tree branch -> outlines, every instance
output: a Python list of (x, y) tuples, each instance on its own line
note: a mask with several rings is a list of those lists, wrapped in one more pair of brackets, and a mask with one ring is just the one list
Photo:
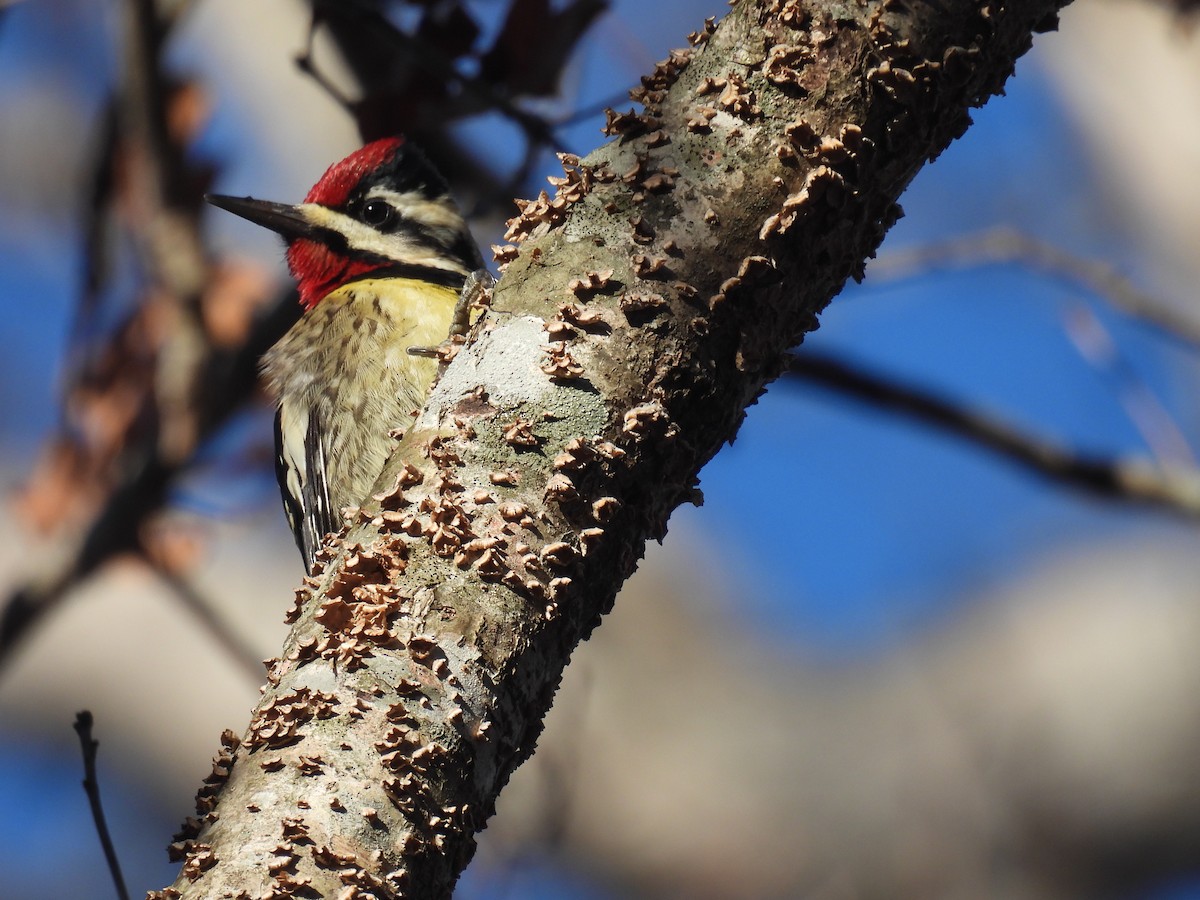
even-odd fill
[(698, 469), (736, 432), (745, 408), (781, 370), (785, 351), (816, 325), (816, 315), (873, 252), (899, 212), (895, 200), (918, 169), (967, 128), (967, 109), (999, 90), (1038, 25), (1053, 25), (1057, 0), (990, 3), (800, 5), (796, 0), (742, 0), (714, 32), (696, 36), (697, 50), (673, 53), (635, 93), (646, 113), (610, 115), (611, 142), (581, 161), (568, 157), (557, 197), (528, 202), (509, 230), (522, 247), (500, 253), (511, 261), (488, 314), (446, 372), (378, 482), (378, 489), (298, 593), (289, 636), (241, 745), (223, 755), (199, 805), (201, 818), (175, 846), (185, 865), (168, 896), (336, 895), (352, 888), (382, 897), (448, 897), (510, 772), (531, 753), (569, 653), (600, 620), (651, 538), (662, 538), (672, 509), (693, 498)]
[(99, 743), (92, 735), (94, 720), (92, 713), (87, 709), (77, 713), (74, 726), (80, 742), (84, 766), (85, 776), (82, 782), (114, 887), (119, 900), (129, 900), (129, 895), (116, 851), (107, 824), (102, 803), (96, 765), (97, 754)]
[(818, 384), (887, 410), (895, 411), (975, 443), (1035, 473), (1071, 488), (1114, 500), (1145, 504), (1191, 518), (1200, 518), (1200, 472), (1189, 466), (1163, 466), (1143, 458), (1109, 458), (1084, 455), (1027, 433), (998, 418), (959, 407), (952, 402), (909, 384), (897, 383), (893, 377), (884, 378), (830, 357), (805, 351), (789, 358), (787, 374)]
[(870, 264), (870, 276), (873, 284), (878, 279), (903, 279), (926, 273), (935, 268), (961, 268), (1010, 262), (1065, 282), (1080, 290), (1101, 298), (1114, 308), (1153, 326), (1161, 333), (1194, 349), (1200, 348), (1200, 325), (1194, 314), (1173, 308), (1164, 298), (1143, 290), (1106, 261), (1081, 257), (1055, 245), (1005, 225), (983, 231), (890, 252)]

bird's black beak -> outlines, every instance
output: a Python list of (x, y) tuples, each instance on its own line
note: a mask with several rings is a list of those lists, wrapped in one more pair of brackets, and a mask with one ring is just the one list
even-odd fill
[(261, 200), (248, 197), (241, 198), (223, 195), (206, 194), (204, 199), (211, 204), (273, 231), (279, 234), (289, 241), (298, 238), (319, 238), (319, 229), (306, 218), (302, 209), (296, 206)]

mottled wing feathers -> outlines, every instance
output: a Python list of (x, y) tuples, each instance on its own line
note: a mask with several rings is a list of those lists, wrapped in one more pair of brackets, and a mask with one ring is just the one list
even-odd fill
[(286, 516), (308, 573), (313, 569), (316, 554), (327, 534), (339, 530), (330, 507), (325, 451), (315, 410), (309, 409), (306, 414), (296, 412), (282, 404), (275, 417), (276, 457), (276, 473), (283, 500)]

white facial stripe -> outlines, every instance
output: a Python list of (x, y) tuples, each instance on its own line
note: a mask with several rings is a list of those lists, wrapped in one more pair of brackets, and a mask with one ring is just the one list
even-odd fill
[(445, 229), (457, 232), (462, 228), (462, 217), (446, 202), (428, 199), (419, 192), (413, 191), (401, 193), (395, 192), (382, 187), (375, 187), (367, 193), (367, 199), (382, 199), (402, 213), (405, 218), (431, 229)]
[[(403, 231), (389, 234), (384, 234), (351, 217), (318, 204), (306, 203), (296, 207), (312, 224), (341, 234), (346, 240), (348, 247), (402, 263), (439, 269), (465, 275), (467, 271), (466, 267)], [(447, 229), (452, 237), (458, 230)], [(461, 219), (455, 215), (454, 220), (461, 224)], [(422, 221), (414, 219), (418, 225), (423, 225)]]

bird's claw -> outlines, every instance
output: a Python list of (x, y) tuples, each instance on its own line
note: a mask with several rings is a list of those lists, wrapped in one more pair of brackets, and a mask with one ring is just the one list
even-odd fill
[(406, 349), (409, 355), (438, 359), (443, 366), (448, 364), (464, 341), (471, 324), (471, 309), (485, 309), (490, 304), (492, 289), (496, 280), (489, 271), (481, 268), (471, 273), (467, 277), (454, 308), (447, 340), (435, 347), (410, 347)]

